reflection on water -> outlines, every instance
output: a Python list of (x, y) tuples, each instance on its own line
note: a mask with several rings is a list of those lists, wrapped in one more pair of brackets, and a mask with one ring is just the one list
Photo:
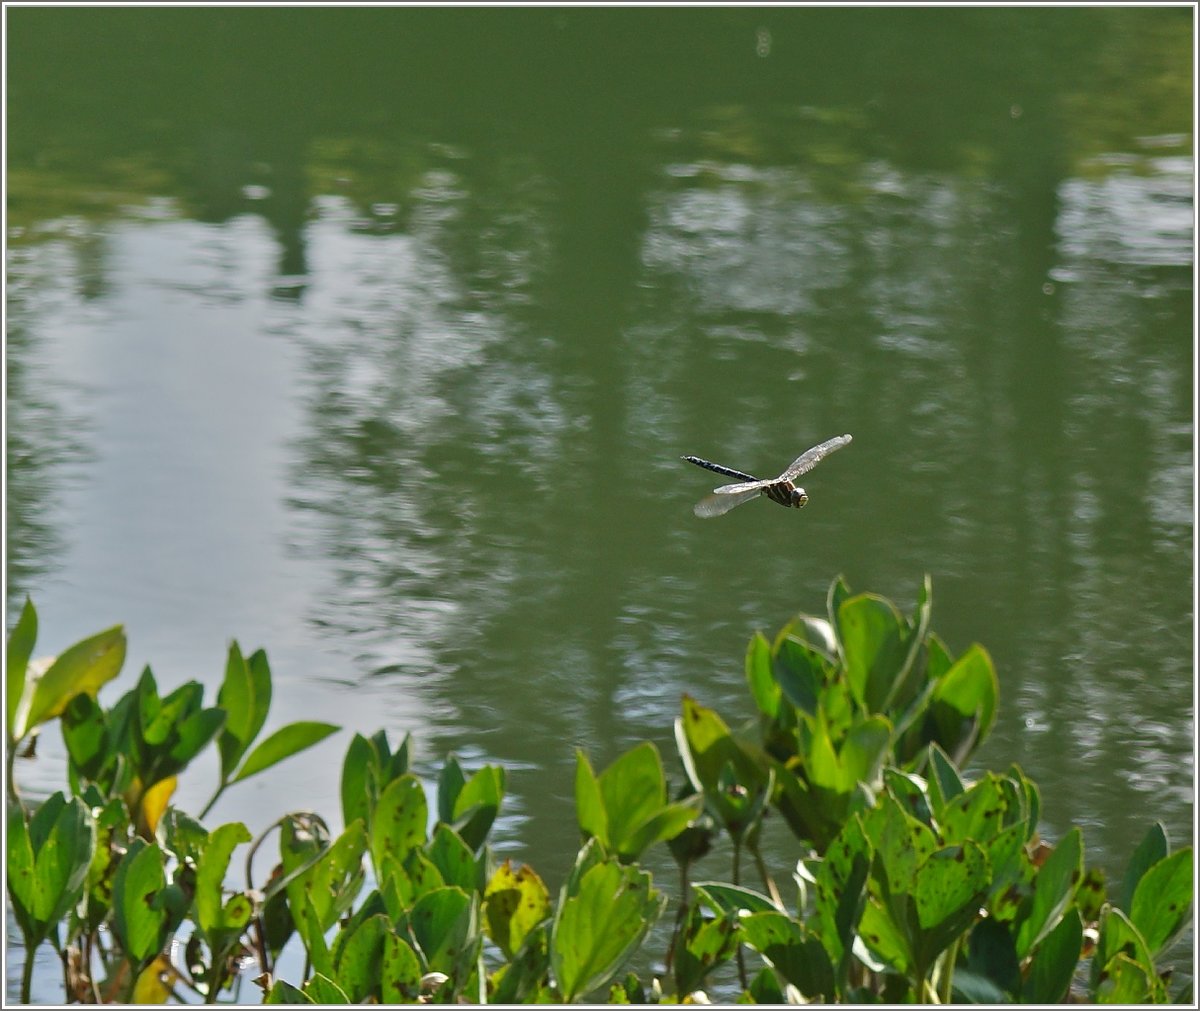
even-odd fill
[[(854, 80), (845, 99), (657, 103), (626, 120), (609, 110), (593, 134), (552, 103), (550, 127), (502, 128), (430, 109), (429, 121), (282, 133), (270, 155), (241, 149), (253, 131), (201, 129), (208, 161), (168, 146), (172, 183), (139, 174), (93, 219), (26, 196), (9, 263), (9, 615), (28, 591), (40, 607), (46, 652), (118, 620), (132, 635), (127, 683), (146, 661), (166, 685), (196, 676), (216, 686), (227, 637), (267, 649), (280, 684), (273, 719), (335, 718), (351, 732), (414, 732), (425, 770), (452, 748), (468, 763), (505, 762), (514, 794), (499, 838), (555, 883), (574, 853), (573, 747), (584, 747), (599, 768), (638, 739), (672, 750), (670, 725), (685, 691), (736, 719), (750, 716), (741, 665), (747, 636), (822, 606), (831, 578), (912, 602), (924, 571), (934, 575), (934, 627), (956, 652), (979, 640), (993, 653), (1002, 683), (1002, 716), (982, 761), (1020, 764), (1043, 788), (1047, 835), (1082, 823), (1091, 855), (1115, 872), (1153, 817), (1182, 845), (1191, 835), (1192, 420), (1190, 135), (1129, 136), (1124, 149), (1074, 162), (1036, 95), (948, 112), (933, 135), (975, 138), (979, 150), (921, 150), (912, 115), (889, 120), (886, 90), (863, 99)], [(801, 514), (754, 502), (710, 524), (694, 520), (690, 507), (714, 482), (677, 459), (688, 452), (771, 473), (805, 447), (844, 431), (856, 441), (805, 480), (812, 501)], [(296, 798), (336, 812), (340, 737), (284, 768), (275, 782), (231, 792), (215, 815), (262, 826)], [(57, 741), (45, 741), (44, 760), (22, 774), (35, 792), (56, 788), (63, 772)], [(212, 770), (201, 770), (185, 805), (208, 795)], [(788, 33), (773, 26), (768, 58), (787, 52)], [(775, 860), (786, 869), (796, 854), (779, 831)]]

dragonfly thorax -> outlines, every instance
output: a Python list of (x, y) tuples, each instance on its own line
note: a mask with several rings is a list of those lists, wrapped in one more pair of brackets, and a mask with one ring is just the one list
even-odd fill
[(766, 496), (775, 502), (786, 507), (801, 508), (807, 504), (809, 498), (803, 488), (796, 487), (789, 479), (773, 483), (762, 490), (762, 494)]

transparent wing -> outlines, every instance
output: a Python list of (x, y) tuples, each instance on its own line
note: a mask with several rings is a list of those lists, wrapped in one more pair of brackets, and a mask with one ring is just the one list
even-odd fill
[(787, 480), (791, 481), (815, 467), (826, 456), (848, 444), (852, 441), (852, 436), (847, 434), (832, 438), (808, 450), (795, 460), (775, 481)]
[(731, 489), (736, 488), (740, 491), (722, 493), (720, 489), (697, 503), (694, 508), (694, 514), (701, 518), (712, 518), (726, 513), (739, 505), (758, 497), (760, 489), (757, 484), (752, 488), (748, 489), (746, 485), (732, 486), (726, 486)]

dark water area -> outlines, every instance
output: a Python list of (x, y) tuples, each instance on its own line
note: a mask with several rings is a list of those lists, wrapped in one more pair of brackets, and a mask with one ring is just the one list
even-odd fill
[[(8, 9), (7, 612), (10, 627), (27, 593), (40, 610), (39, 656), (120, 621), (130, 634), (127, 667), (103, 697), (113, 702), (148, 662), (164, 687), (199, 678), (216, 693), (229, 640), (268, 651), (277, 682), (272, 721), (332, 719), (344, 733), (224, 797), (211, 817), (244, 821), (255, 834), (298, 802), (336, 818), (340, 759), (352, 733), (413, 734), (421, 770), (434, 775), (446, 753), (507, 766), (510, 790), (497, 842), (557, 887), (575, 854), (574, 748), (600, 768), (638, 741), (654, 740), (678, 783), (671, 727), (685, 692), (737, 722), (753, 715), (741, 665), (748, 636), (822, 608), (834, 576), (913, 608), (924, 573), (933, 576), (933, 627), (956, 653), (982, 642), (997, 664), (1002, 708), (975, 769), (1020, 766), (1042, 789), (1045, 837), (1081, 825), (1089, 859), (1117, 877), (1150, 822), (1161, 819), (1176, 847), (1193, 842), (1194, 215), (1192, 13), (1189, 9)], [(769, 477), (806, 447), (846, 431), (855, 441), (804, 478), (811, 502), (799, 513), (756, 501), (716, 520), (696, 520), (691, 506), (718, 482), (678, 459), (690, 453)], [(27, 793), (47, 794), (65, 783), (61, 743), (53, 731), (16, 771)], [(177, 801), (195, 811), (214, 788), (216, 766), (191, 769)], [(770, 826), (774, 862), (786, 870), (800, 854), (781, 824)], [(658, 880), (674, 884), (664, 851), (650, 861)], [(52, 964), (38, 992), (56, 994)]]

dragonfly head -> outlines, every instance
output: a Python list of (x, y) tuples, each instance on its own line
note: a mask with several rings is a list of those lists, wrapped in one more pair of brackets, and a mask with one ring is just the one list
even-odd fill
[(790, 494), (790, 502), (791, 506), (798, 509), (804, 507), (808, 501), (808, 497), (803, 488), (793, 488)]

